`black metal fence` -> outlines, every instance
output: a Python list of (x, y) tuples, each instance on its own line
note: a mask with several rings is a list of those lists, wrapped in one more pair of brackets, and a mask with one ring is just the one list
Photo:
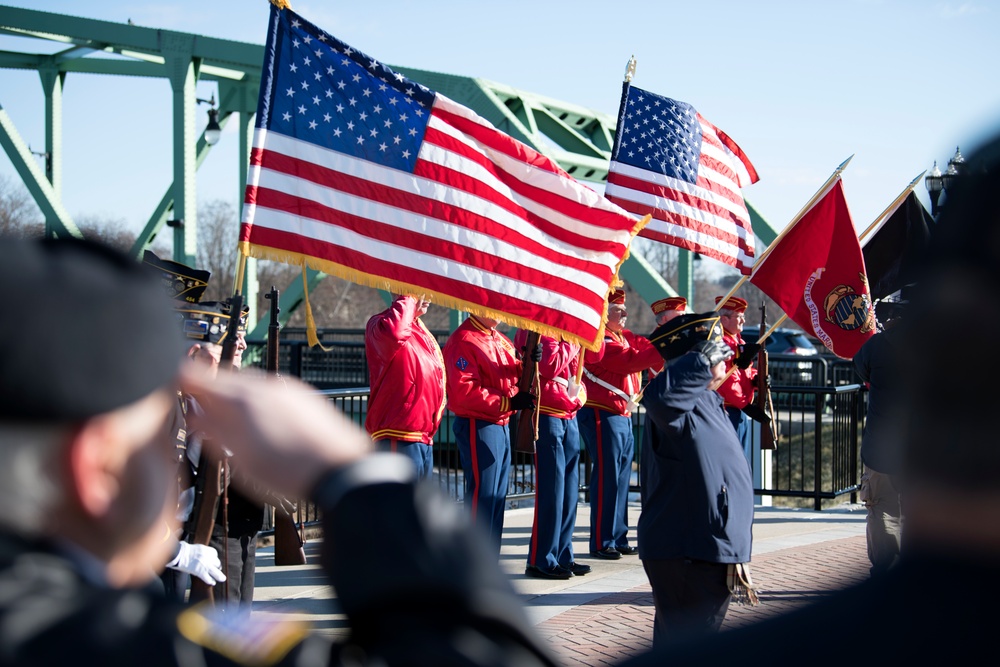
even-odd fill
[[(754, 468), (755, 494), (807, 505), (819, 510), (847, 496), (856, 503), (860, 480), (860, 440), (868, 396), (857, 380), (850, 362), (821, 356), (770, 355), (772, 389), (781, 435), (776, 450), (762, 454), (758, 445), (759, 429), (755, 429)], [(364, 426), (368, 394), (368, 371), (364, 351), (363, 332), (355, 330), (332, 330), (323, 332), (321, 341), (326, 350), (309, 347), (305, 340), (283, 339), (279, 349), (279, 371), (308, 381), (358, 425)], [(445, 493), (460, 501), (465, 494), (462, 468), (452, 429), (453, 414), (447, 409), (433, 446), (436, 481)], [(535, 468), (532, 455), (512, 451), (512, 465), (507, 498), (513, 504), (534, 496)], [(633, 492), (638, 492), (639, 466), (645, 416), (641, 408), (632, 416), (636, 447), (633, 468)], [(587, 498), (591, 464), (585, 448), (581, 448), (580, 491)], [(263, 341), (249, 341), (250, 348), (244, 356), (249, 365), (262, 362)], [(443, 344), (448, 332), (434, 332)], [(312, 509), (307, 510), (307, 522), (315, 519)]]

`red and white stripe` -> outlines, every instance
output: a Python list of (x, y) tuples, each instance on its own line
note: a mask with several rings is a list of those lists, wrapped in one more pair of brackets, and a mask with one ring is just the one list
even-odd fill
[(748, 275), (754, 263), (754, 238), (750, 217), (739, 188), (759, 180), (752, 164), (736, 143), (721, 131), (698, 114), (703, 136), (697, 179), (695, 184), (617, 162), (611, 162), (605, 196), (626, 210), (639, 215), (652, 214), (652, 219), (640, 235), (702, 254), (737, 268)]
[(472, 111), (438, 94), (413, 174), (385, 167), (275, 132), (258, 129), (254, 138), (240, 240), (265, 249), (302, 254), (346, 269), (339, 274), (375, 277), (393, 285), (422, 289), (486, 309), (512, 321), (531, 321), (590, 347), (597, 345), (608, 289), (639, 221), (568, 175), (552, 161), (497, 130)]

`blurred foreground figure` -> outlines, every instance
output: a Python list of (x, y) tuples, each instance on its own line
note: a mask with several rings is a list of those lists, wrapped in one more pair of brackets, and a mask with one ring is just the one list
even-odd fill
[[(941, 345), (942, 331), (955, 331), (956, 314), (976, 314), (975, 333), (1000, 329), (1000, 139), (995, 139), (969, 160), (938, 223), (905, 317), (898, 326), (900, 388), (907, 408), (898, 425), (901, 430), (899, 484), (904, 519), (899, 562), (883, 574), (798, 612), (661, 653), (644, 655), (627, 664), (723, 664), (737, 655), (752, 656), (771, 665), (804, 664), (834, 665), (858, 655), (871, 664), (944, 664), (966, 656), (989, 655), (995, 651), (995, 633), (1000, 613), (991, 592), (1000, 567), (1000, 448), (996, 434), (994, 353), (978, 345)], [(877, 624), (871, 631), (844, 634), (846, 619), (862, 619)]]
[[(203, 368), (185, 363), (172, 309), (153, 279), (130, 258), (94, 244), (77, 241), (26, 242), (0, 239), (0, 282), (18, 289), (0, 331), (0, 646), (0, 665), (94, 664), (99, 665), (351, 664), (504, 665), (553, 664), (534, 637), (484, 535), (467, 526), (454, 502), (428, 486), (417, 485), (414, 464), (399, 454), (369, 454), (369, 438), (305, 385), (225, 373), (212, 380)], [(228, 444), (248, 477), (274, 493), (314, 500), (323, 511), (326, 540), (323, 566), (353, 630), (344, 644), (309, 635), (304, 625), (255, 617), (220, 620), (211, 609), (183, 606), (146, 587), (172, 555), (176, 502), (174, 450), (166, 425), (178, 389), (195, 396), (205, 413), (189, 416), (190, 426)]]

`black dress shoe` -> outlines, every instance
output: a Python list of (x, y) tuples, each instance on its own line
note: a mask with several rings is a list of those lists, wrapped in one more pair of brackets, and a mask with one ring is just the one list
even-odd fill
[(638, 553), (638, 549), (636, 547), (628, 546), (616, 546), (615, 549), (622, 555), (634, 555)]
[(592, 568), (588, 565), (573, 562), (566, 566), (560, 566), (560, 568), (570, 572), (576, 576), (582, 576), (591, 572)]
[(615, 547), (608, 547), (598, 551), (591, 551), (590, 555), (597, 558), (612, 560), (617, 560), (621, 558), (621, 554)]
[(538, 578), (563, 580), (572, 578), (573, 574), (570, 570), (564, 569), (560, 567), (556, 567), (551, 569), (536, 567), (538, 566), (528, 565), (525, 570), (525, 575), (531, 577)]

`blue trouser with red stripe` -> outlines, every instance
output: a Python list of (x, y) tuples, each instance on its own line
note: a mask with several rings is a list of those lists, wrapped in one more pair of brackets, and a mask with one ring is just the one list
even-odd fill
[(564, 419), (540, 413), (538, 427), (538, 438), (535, 449), (536, 480), (534, 517), (527, 561), (529, 565), (550, 569), (560, 565), (567, 566), (574, 562), (572, 539), (576, 520), (579, 489), (579, 475), (578, 468), (580, 452), (579, 430), (575, 418)]
[(457, 417), (452, 424), (463, 467), (465, 483), (465, 504), (475, 521), (487, 528), (499, 553), (502, 537), (511, 456), (508, 426), (495, 424), (481, 420)]
[(421, 442), (406, 441), (394, 438), (385, 438), (374, 441), (375, 450), (386, 451), (403, 454), (412, 460), (416, 466), (418, 479), (425, 479), (433, 474), (433, 452), (431, 446)]
[(630, 417), (619, 415), (593, 407), (584, 407), (578, 411), (577, 419), (581, 436), (586, 446), (592, 462), (592, 470), (590, 482), (591, 524), (590, 551), (599, 551), (609, 547), (628, 546), (628, 496), (631, 479), (631, 467), (634, 450), (634, 439)]

